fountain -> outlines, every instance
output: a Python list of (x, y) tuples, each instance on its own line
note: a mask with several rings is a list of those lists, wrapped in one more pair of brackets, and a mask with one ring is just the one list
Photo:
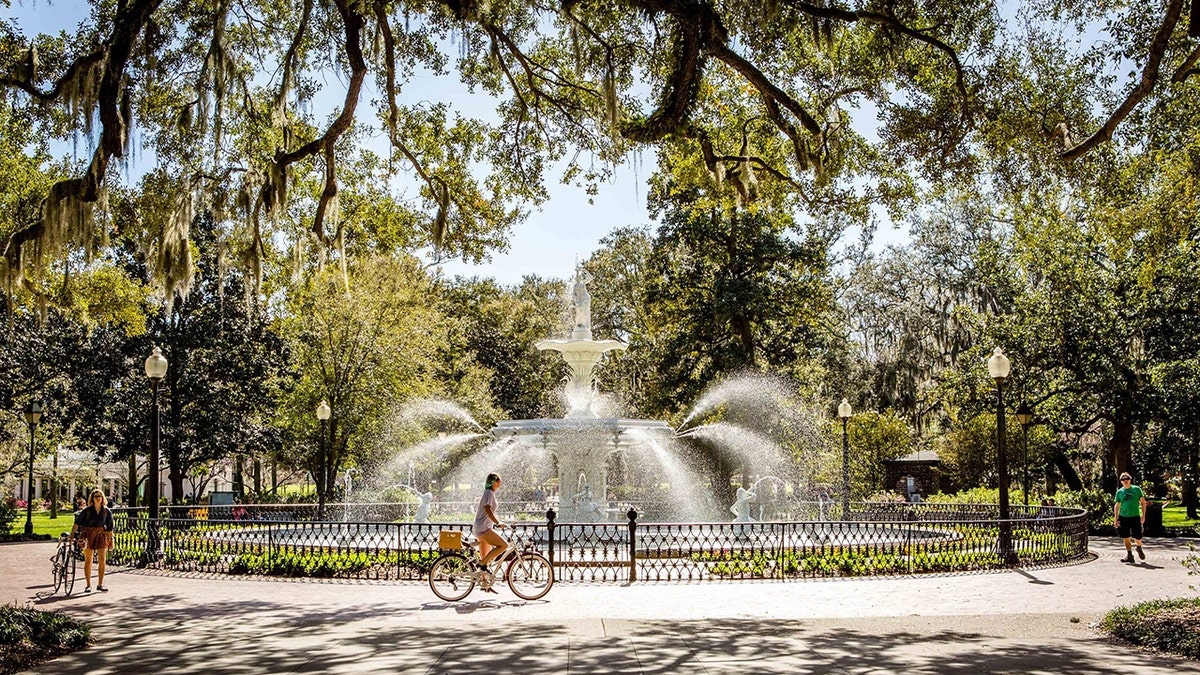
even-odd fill
[[(594, 340), (591, 328), (590, 306), (591, 298), (586, 285), (593, 277), (579, 266), (573, 285), (574, 327), (568, 339), (547, 339), (536, 344), (537, 349), (558, 352), (569, 367), (570, 373), (565, 389), (568, 411), (563, 419), (512, 420), (498, 423), (489, 433), (495, 439), (511, 439), (522, 445), (539, 447), (557, 459), (559, 485), (562, 496), (558, 517), (561, 522), (598, 522), (606, 519), (605, 507), (595, 501), (607, 495), (607, 473), (609, 457), (615, 453), (652, 441), (653, 436), (672, 437), (675, 431), (664, 421), (600, 417), (594, 407), (597, 393), (593, 370), (605, 353), (626, 349), (627, 345), (619, 340)], [(573, 484), (577, 491), (568, 497), (567, 492)]]

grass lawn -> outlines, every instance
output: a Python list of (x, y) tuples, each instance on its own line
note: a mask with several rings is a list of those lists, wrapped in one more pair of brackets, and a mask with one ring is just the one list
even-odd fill
[(1177, 503), (1172, 503), (1164, 505), (1163, 512), (1163, 523), (1164, 527), (1177, 527), (1200, 526), (1200, 520), (1192, 519), (1188, 519), (1185, 507)]
[[(35, 510), (32, 514), (32, 523), (35, 534), (43, 534), (55, 537), (64, 532), (69, 532), (73, 523), (73, 515), (71, 511), (60, 510), (57, 519), (51, 519), (49, 511), (39, 511)], [(22, 508), (11, 525), (10, 532), (16, 534), (24, 533), (26, 514)]]

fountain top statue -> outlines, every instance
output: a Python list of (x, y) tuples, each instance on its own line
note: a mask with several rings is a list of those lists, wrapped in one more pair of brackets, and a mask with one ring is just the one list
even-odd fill
[(549, 339), (536, 343), (538, 350), (550, 350), (559, 352), (571, 370), (566, 392), (570, 410), (566, 418), (597, 418), (591, 407), (593, 386), (593, 369), (604, 353), (615, 350), (624, 350), (628, 346), (620, 340), (592, 340), (590, 311), (591, 297), (586, 285), (594, 278), (583, 266), (578, 266), (572, 288), (572, 300), (574, 308), (574, 326), (569, 339)]
[(592, 339), (590, 311), (591, 297), (586, 285), (595, 278), (582, 266), (577, 266), (576, 274), (572, 289), (572, 295), (574, 307), (575, 325), (571, 335), (572, 339)]

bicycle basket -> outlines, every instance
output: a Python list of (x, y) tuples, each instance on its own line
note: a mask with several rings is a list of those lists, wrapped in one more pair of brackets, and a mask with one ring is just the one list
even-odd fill
[(443, 550), (452, 549), (458, 549), (462, 548), (462, 533), (459, 531), (453, 531), (443, 530), (439, 532), (438, 547)]

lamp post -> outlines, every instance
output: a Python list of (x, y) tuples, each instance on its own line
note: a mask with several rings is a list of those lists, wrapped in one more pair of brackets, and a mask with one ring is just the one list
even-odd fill
[(34, 489), (34, 464), (36, 428), (40, 421), (43, 411), (42, 403), (35, 399), (29, 402), (24, 412), (30, 432), (30, 437), (27, 492), (26, 497), (26, 506), (27, 516), (24, 533), (28, 536), (33, 534), (32, 513), (32, 504)]
[(158, 395), (160, 382), (165, 377), (168, 367), (168, 361), (162, 354), (159, 347), (155, 347), (145, 362), (145, 374), (150, 379), (152, 391), (152, 402), (151, 417), (152, 427), (150, 452), (147, 469), (148, 473), (145, 492), (148, 509), (148, 516), (152, 521), (157, 519), (159, 515), (159, 479), (160, 451), (160, 409)]
[(987, 361), (989, 374), (996, 383), (997, 393), (997, 466), (999, 486), (999, 543), (1000, 555), (1006, 564), (1014, 564), (1016, 560), (1012, 549), (1008, 486), (1009, 480), (1005, 444), (1005, 412), (1003, 396), (1003, 386), (1010, 373), (1011, 364), (1000, 348), (996, 348), (993, 354)]
[(1030, 489), (1028, 465), (1028, 429), (1032, 422), (1034, 417), (1034, 411), (1026, 402), (1022, 402), (1015, 414), (1022, 427), (1023, 445), (1022, 462), (1023, 466), (1022, 473), (1023, 482), (1024, 504), (1029, 505), (1029, 495)]
[(327, 427), (331, 414), (331, 409), (324, 398), (317, 407), (316, 412), (317, 417), (320, 422), (320, 449), (318, 474), (314, 476), (318, 493), (318, 518), (324, 519), (324, 507), (325, 491), (328, 479), (327, 462)]
[(848, 421), (852, 414), (852, 407), (844, 397), (838, 407), (838, 414), (842, 422), (843, 432), (842, 495), (842, 505), (843, 507), (842, 518), (847, 520), (849, 513), (850, 489), (848, 465), (849, 457), (848, 434)]

